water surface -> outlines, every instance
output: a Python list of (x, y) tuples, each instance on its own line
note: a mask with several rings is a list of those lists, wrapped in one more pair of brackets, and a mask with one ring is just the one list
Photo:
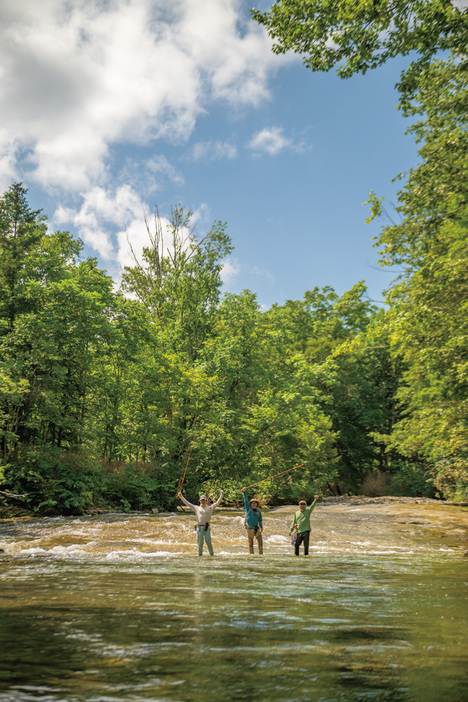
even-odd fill
[(274, 702), (357, 700), (447, 702), (468, 700), (467, 604), (468, 560), (464, 555), (467, 515), (461, 506), (369, 504), (321, 504), (314, 510), (311, 556), (294, 557), (287, 532), (294, 507), (265, 514), (265, 556), (248, 556), (241, 512), (222, 510), (213, 517), (214, 558), (197, 556), (192, 514), (107, 516), (13, 521), (0, 522), (0, 547), (4, 549), (0, 570), (0, 701), (169, 702), (263, 700)]

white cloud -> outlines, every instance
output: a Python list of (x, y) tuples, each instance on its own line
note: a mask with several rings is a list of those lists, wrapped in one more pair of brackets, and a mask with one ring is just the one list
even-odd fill
[(224, 100), (236, 108), (255, 105), (268, 98), (267, 74), (283, 61), (292, 59), (274, 56), (266, 33), (256, 24), (247, 20), (242, 26), (240, 0), (109, 0), (101, 3), (94, 0), (40, 0), (2, 0), (0, 8), (0, 110), (2, 117), (0, 136), (0, 170), (6, 178), (19, 167), (44, 187), (79, 193), (104, 185), (109, 181), (108, 162), (110, 150), (119, 143), (148, 144), (159, 138), (178, 143), (188, 139), (198, 117), (212, 100)]
[[(113, 194), (101, 187), (95, 187), (85, 194), (81, 208), (77, 210), (62, 207), (57, 210), (54, 216), (54, 225), (73, 224), (83, 242), (97, 250), (104, 260), (120, 260), (120, 243), (119, 234), (129, 231), (136, 234), (136, 222), (146, 237), (146, 232), (144, 223), (145, 215), (145, 205), (131, 187), (126, 185), (119, 188)], [(119, 243), (119, 249), (116, 253), (111, 235), (113, 229), (119, 229), (117, 236)], [(137, 236), (135, 243), (138, 247)]]
[(236, 279), (240, 273), (241, 268), (239, 263), (235, 258), (230, 258), (223, 261), (220, 275), (223, 285), (229, 285)]
[(252, 137), (252, 138), (248, 144), (248, 147), (257, 152), (264, 152), (272, 156), (276, 155), (282, 151), (293, 147), (293, 143), (291, 139), (285, 136), (282, 128), (276, 127), (269, 127), (263, 129)]
[(237, 155), (237, 147), (229, 141), (210, 140), (205, 142), (199, 142), (195, 143), (190, 152), (190, 158), (196, 161), (206, 160), (210, 161), (224, 159), (234, 159)]
[(184, 176), (177, 168), (172, 165), (164, 155), (158, 155), (149, 159), (146, 163), (146, 167), (149, 171), (162, 179), (168, 179), (172, 182), (178, 185), (184, 185)]

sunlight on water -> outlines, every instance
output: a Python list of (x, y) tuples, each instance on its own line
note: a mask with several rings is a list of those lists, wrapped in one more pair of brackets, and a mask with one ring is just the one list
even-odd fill
[(463, 702), (467, 697), (466, 601), (467, 559), (462, 557), (467, 517), (461, 508), (446, 508), (443, 515), (419, 506), (395, 506), (392, 510), (320, 505), (314, 512), (311, 557), (294, 557), (288, 532), (294, 508), (283, 508), (265, 514), (265, 556), (249, 556), (241, 513), (222, 509), (213, 519), (214, 558), (197, 556), (193, 515), (117, 515), (2, 522), (0, 530), (0, 547), (4, 552), (0, 570), (0, 702), (81, 702), (173, 702), (263, 700), (274, 702), (373, 700), (380, 701)]

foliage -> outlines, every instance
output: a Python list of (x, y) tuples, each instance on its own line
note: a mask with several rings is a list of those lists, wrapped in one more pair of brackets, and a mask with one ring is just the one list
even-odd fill
[(23, 504), (33, 511), (42, 514), (80, 514), (94, 504), (99, 492), (101, 476), (98, 464), (86, 455), (68, 451), (63, 451), (55, 447), (29, 450), (24, 456), (21, 464), (8, 464), (5, 468), (4, 475), (6, 483), (10, 489), (17, 493), (26, 495)]
[[(28, 507), (41, 513), (79, 513), (93, 506), (123, 510), (175, 509), (176, 495), (185, 471), (184, 493), (190, 497), (207, 491), (214, 500), (223, 488), (226, 501), (241, 502), (241, 486), (263, 481), (253, 489), (264, 505), (293, 501), (340, 486), (343, 492), (358, 489), (366, 475), (377, 469), (390, 475), (399, 470), (403, 441), (396, 438), (404, 425), (396, 397), (405, 403), (401, 358), (391, 355), (393, 324), (369, 302), (363, 282), (340, 296), (330, 287), (306, 291), (303, 299), (262, 311), (253, 292), (221, 295), (220, 265), (232, 247), (222, 225), (216, 222), (206, 236), (198, 238), (190, 228), (190, 214), (177, 207), (168, 228), (171, 255), (163, 253), (162, 223), (157, 218), (142, 259), (124, 272), (124, 292), (114, 293), (111, 279), (96, 267), (94, 259), (80, 260), (81, 244), (64, 232), (45, 232), (43, 215), (29, 212), (24, 191), (14, 185), (1, 202), (9, 202), (13, 193), (18, 200), (17, 220), (26, 222), (35, 235), (16, 245), (21, 294), (10, 295), (10, 305), (3, 308), (0, 341), (0, 437), (5, 466), (4, 489), (25, 494)], [(443, 468), (433, 471), (441, 487), (448, 472)], [(0, 266), (5, 291), (10, 279)]]
[[(467, 310), (468, 138), (466, 113), (468, 64), (466, 50), (468, 35), (468, 9), (451, 0), (373, 0), (329, 2), (325, 0), (277, 0), (268, 12), (251, 11), (254, 19), (266, 27), (275, 43), (272, 50), (281, 53), (292, 50), (303, 55), (305, 65), (315, 71), (329, 71), (334, 65), (342, 79), (378, 66), (398, 55), (411, 55), (412, 60), (397, 86), (400, 94), (400, 108), (405, 116), (415, 120), (408, 130), (419, 145), (420, 164), (407, 174), (407, 180), (399, 195), (398, 214), (402, 220), (384, 228), (378, 240), (382, 265), (400, 265), (405, 272), (387, 293), (388, 311), (382, 322), (388, 338), (387, 369), (393, 361), (398, 368), (389, 384), (390, 397), (376, 405), (375, 422), (367, 422), (371, 415), (356, 403), (339, 403), (347, 415), (340, 427), (336, 415), (334, 428), (338, 430), (337, 446), (342, 455), (347, 447), (339, 448), (352, 424), (363, 427), (351, 462), (355, 467), (356, 457), (365, 458), (364, 432), (380, 446), (380, 461), (386, 460), (385, 470), (396, 466), (403, 456), (417, 466), (426, 464), (439, 490), (447, 496), (465, 495), (468, 488)], [(329, 372), (326, 382), (335, 393), (341, 388), (344, 399), (348, 388), (356, 388), (356, 381), (342, 383), (347, 373), (361, 365), (368, 379), (371, 368), (365, 366), (365, 356), (359, 357), (354, 344), (339, 351), (339, 370), (334, 357), (325, 367)], [(373, 217), (386, 214), (381, 200), (373, 192), (369, 201)], [(388, 409), (378, 418), (386, 403)], [(370, 346), (363, 338), (363, 349)]]
[(433, 480), (433, 476), (426, 466), (416, 463), (404, 463), (402, 462), (392, 476), (390, 485), (388, 487), (390, 494), (398, 496), (421, 496), (433, 498), (436, 493)]
[(168, 483), (164, 472), (151, 465), (130, 463), (117, 466), (108, 466), (105, 472), (100, 495), (101, 504), (108, 508), (120, 509), (127, 512), (131, 510), (148, 510), (154, 507), (158, 508), (176, 507), (175, 492)]
[(27, 205), (26, 192), (20, 185), (13, 185), (0, 201), (0, 245), (2, 252), (0, 267), (0, 288), (4, 291), (6, 303), (0, 307), (0, 431), (1, 453), (5, 459), (12, 457), (16, 460), (22, 452), (32, 446), (79, 447), (83, 441), (86, 410), (85, 399), (93, 382), (92, 367), (95, 356), (99, 354), (108, 329), (107, 309), (112, 303), (112, 280), (98, 269), (94, 260), (78, 261), (81, 245), (66, 233), (47, 234), (45, 230), (45, 217), (39, 212), (32, 212)]
[(274, 41), (273, 50), (277, 53), (284, 53), (291, 50), (302, 55), (304, 65), (315, 71), (327, 71), (338, 65), (337, 74), (346, 79), (357, 72), (365, 73), (398, 55), (416, 54), (412, 75), (427, 64), (439, 51), (452, 51), (468, 45), (468, 12), (461, 10), (453, 0), (338, 0), (276, 0), (268, 12), (250, 11), (253, 19), (265, 26)]
[(388, 294), (390, 309), (388, 316), (393, 352), (403, 358), (406, 367), (398, 394), (399, 400), (406, 411), (394, 428), (390, 443), (410, 458), (424, 457), (434, 468), (435, 484), (445, 495), (460, 494), (468, 484), (467, 368), (468, 328), (468, 205), (466, 199), (468, 188), (468, 133), (465, 106), (468, 97), (467, 64), (452, 61), (434, 62), (427, 70), (417, 90), (417, 102), (407, 110), (421, 118), (410, 128), (420, 143), (421, 164), (410, 172), (407, 183), (400, 193), (398, 210), (402, 218), (400, 223), (385, 227), (378, 241), (385, 263), (404, 265), (404, 272)]

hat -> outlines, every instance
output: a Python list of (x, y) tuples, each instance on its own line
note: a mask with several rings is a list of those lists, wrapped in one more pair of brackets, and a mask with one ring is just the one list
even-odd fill
[(252, 498), (249, 502), (249, 504), (252, 504), (254, 501), (258, 506), (259, 502), (256, 498)]
[(299, 505), (303, 504), (305, 505), (307, 504), (305, 500), (300, 500), (299, 503)]
[(206, 500), (207, 502), (207, 499), (206, 494), (205, 496), (204, 494), (200, 496), (199, 500), (201, 501), (202, 500)]

